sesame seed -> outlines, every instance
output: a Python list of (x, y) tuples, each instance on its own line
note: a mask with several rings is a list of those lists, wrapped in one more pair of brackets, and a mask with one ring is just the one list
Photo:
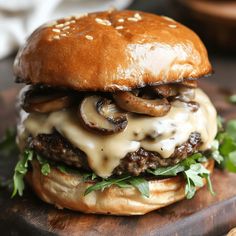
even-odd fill
[(118, 30), (123, 29), (125, 27), (121, 26), (114, 27)]
[(163, 18), (169, 21), (175, 22), (172, 18), (165, 16), (160, 16)]
[(93, 40), (93, 37), (90, 35), (85, 35), (85, 38), (89, 40)]
[(52, 38), (57, 40), (61, 38), (57, 35)]
[(68, 21), (63, 24), (66, 26), (67, 26), (71, 24), (70, 21)]
[(76, 23), (76, 21), (75, 20), (71, 20), (70, 23)]
[(60, 34), (60, 36), (66, 37), (67, 35), (63, 33), (64, 34)]
[(142, 18), (139, 13), (135, 13), (134, 16), (136, 19), (141, 20)]
[(54, 32), (60, 33), (60, 30), (58, 29), (52, 29), (53, 33)]
[(59, 24), (54, 27), (59, 28), (65, 27), (64, 26), (64, 24)]
[(123, 23), (125, 20), (123, 18), (121, 18), (117, 20), (119, 21), (117, 22)]
[(133, 17), (129, 17), (128, 20), (131, 21), (135, 22), (139, 21), (137, 18)]
[(105, 19), (95, 18), (95, 21), (100, 24), (108, 26), (111, 26), (111, 22)]
[(69, 29), (70, 27), (71, 26), (67, 26), (62, 29), (63, 31)]
[(177, 25), (167, 25), (171, 28), (177, 28)]

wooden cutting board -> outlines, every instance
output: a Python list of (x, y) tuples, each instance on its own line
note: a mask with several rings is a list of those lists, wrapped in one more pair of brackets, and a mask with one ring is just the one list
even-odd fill
[[(225, 234), (232, 228), (236, 226), (236, 174), (227, 173), (216, 169), (213, 178), (213, 185), (217, 196), (211, 196), (206, 188), (201, 189), (192, 200), (184, 200), (163, 209), (149, 213), (143, 216), (136, 216), (124, 217), (118, 216), (88, 215), (67, 210), (59, 210), (41, 201), (28, 189), (22, 198), (17, 197), (11, 200), (7, 190), (0, 190), (0, 235), (82, 235), (155, 235), (162, 235), (166, 236), (171, 235), (212, 235), (216, 236)], [(230, 105), (226, 100), (230, 92), (204, 82), (201, 85), (210, 97), (220, 113), (227, 119), (236, 118), (236, 106)], [(16, 89), (4, 93), (0, 98), (0, 104), (2, 109), (0, 112), (0, 119), (6, 122), (0, 126), (0, 131), (2, 131), (7, 121), (10, 125), (15, 121), (15, 116), (13, 111)], [(0, 173), (7, 175), (7, 170), (12, 168), (16, 157), (13, 157), (11, 160), (7, 159), (0, 166)]]

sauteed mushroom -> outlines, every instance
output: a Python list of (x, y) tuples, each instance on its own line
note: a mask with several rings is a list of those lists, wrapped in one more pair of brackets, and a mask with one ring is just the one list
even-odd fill
[(172, 84), (173, 85), (167, 84), (169, 85), (160, 85), (151, 87), (152, 91), (153, 91), (159, 95), (160, 95), (165, 98), (173, 96), (176, 96), (178, 93), (178, 88), (177, 86)]
[(194, 100), (195, 96), (195, 90), (191, 88), (183, 87), (182, 86), (179, 90), (179, 94), (174, 98), (183, 102), (189, 102)]
[(93, 95), (94, 96), (89, 96), (84, 98), (81, 103), (79, 109), (79, 116), (81, 119), (85, 127), (91, 130), (99, 132), (103, 134), (111, 134), (123, 131), (126, 127), (128, 123), (127, 117), (126, 113), (120, 111), (118, 107), (112, 102), (112, 100), (99, 96)]
[(183, 81), (182, 84), (187, 87), (192, 88), (196, 88), (197, 86), (197, 81), (195, 80), (185, 80), (187, 81)]
[(180, 92), (182, 88), (196, 88), (197, 86), (197, 81), (193, 80), (188, 80), (180, 83), (170, 84), (160, 85), (151, 87), (151, 90), (159, 95), (166, 98), (169, 97), (177, 96)]
[(68, 95), (68, 91), (55, 89), (46, 87), (38, 86), (40, 87), (34, 87), (31, 89), (25, 92), (25, 93), (21, 107), (27, 112), (34, 112), (45, 113), (63, 109), (72, 105), (74, 98), (73, 100), (73, 95)]
[(117, 93), (113, 95), (113, 97), (118, 105), (119, 106), (123, 109), (131, 112), (149, 115), (150, 116), (155, 116), (160, 117), (158, 116), (163, 116), (170, 110), (171, 106), (166, 98), (158, 99), (151, 99), (153, 100), (142, 98), (137, 96), (131, 92), (117, 92)]

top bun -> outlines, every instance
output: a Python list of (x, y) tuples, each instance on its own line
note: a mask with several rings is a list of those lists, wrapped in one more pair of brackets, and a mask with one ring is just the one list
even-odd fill
[(14, 65), (14, 72), (19, 82), (23, 82), (35, 84), (44, 84), (54, 86), (61, 86), (78, 90), (106, 91), (127, 90), (145, 86), (173, 82), (178, 82), (187, 79), (196, 79), (202, 76), (207, 75), (212, 71), (208, 58), (207, 52), (202, 42), (194, 32), (177, 22), (169, 18), (142, 12), (134, 11), (113, 11), (109, 12), (101, 12), (65, 18), (52, 23), (44, 25), (37, 29), (29, 38), (27, 42), (18, 53)]

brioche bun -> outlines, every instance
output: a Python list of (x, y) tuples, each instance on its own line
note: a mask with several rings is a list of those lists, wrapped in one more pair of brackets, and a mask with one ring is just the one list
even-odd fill
[(208, 59), (207, 52), (202, 42), (196, 34), (186, 27), (169, 18), (142, 12), (132, 11), (113, 11), (111, 12), (105, 12), (93, 13), (79, 17), (72, 17), (58, 20), (52, 24), (44, 25), (35, 31), (18, 53), (14, 65), (14, 72), (18, 82), (23, 82), (33, 84), (44, 84), (54, 86), (61, 86), (71, 88), (79, 91), (83, 90), (92, 91), (106, 91), (129, 90), (147, 85), (153, 85), (172, 82), (179, 82), (186, 79), (196, 79), (200, 77), (211, 73), (212, 69)]
[[(41, 173), (39, 162), (34, 160), (32, 163), (33, 170), (27, 175), (27, 180), (39, 197), (46, 202), (52, 204), (61, 209), (65, 208), (86, 213), (110, 214), (117, 215), (142, 215), (149, 212), (171, 204), (185, 198), (185, 180), (180, 176), (158, 180), (149, 180), (150, 196), (149, 198), (141, 196), (140, 192), (133, 187), (127, 188), (121, 188), (114, 186), (109, 187), (103, 191), (94, 191), (85, 196), (84, 195), (86, 188), (93, 184), (90, 182), (82, 182), (82, 176), (73, 174), (63, 173), (55, 168), (52, 168), (50, 173), (47, 177)], [(212, 173), (213, 172), (214, 164), (214, 160), (210, 160), (203, 165)]]

